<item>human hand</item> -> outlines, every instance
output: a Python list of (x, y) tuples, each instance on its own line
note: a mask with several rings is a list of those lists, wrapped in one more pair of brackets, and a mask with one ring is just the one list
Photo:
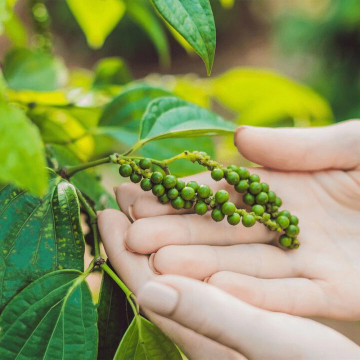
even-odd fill
[[(261, 223), (249, 228), (213, 222), (210, 217), (193, 214), (178, 215), (178, 211), (167, 205), (160, 204), (152, 194), (145, 193), (135, 184), (123, 184), (117, 190), (117, 200), (123, 210), (137, 219), (126, 234), (126, 247), (140, 254), (150, 254), (153, 267), (158, 273), (183, 275), (202, 280), (206, 279), (210, 283), (251, 304), (269, 310), (304, 316), (317, 316), (346, 320), (360, 320), (360, 260), (360, 140), (360, 121), (349, 121), (323, 128), (295, 129), (240, 128), (236, 135), (235, 142), (239, 150), (246, 158), (265, 167), (253, 169), (283, 200), (283, 206), (299, 217), (301, 232), (298, 238), (301, 243), (299, 250), (286, 251), (274, 246), (278, 233), (268, 231)], [(214, 191), (222, 188), (229, 191), (233, 202), (241, 205), (241, 196), (224, 181), (215, 184), (206, 173), (191, 178), (210, 185)]]
[(124, 233), (129, 230), (130, 224), (126, 217), (116, 210), (107, 210), (100, 213), (98, 219), (99, 228), (103, 242), (111, 263), (119, 275), (135, 294), (146, 315), (170, 337), (185, 353), (190, 359), (203, 360), (245, 360), (244, 356), (253, 359), (354, 359), (360, 357), (360, 348), (342, 335), (329, 328), (310, 320), (259, 309), (247, 304), (208, 284), (178, 276), (158, 276), (151, 271), (147, 256), (132, 253), (124, 248)]

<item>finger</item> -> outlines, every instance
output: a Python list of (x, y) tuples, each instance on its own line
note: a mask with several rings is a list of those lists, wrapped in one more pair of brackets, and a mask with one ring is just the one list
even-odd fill
[(305, 128), (279, 128), (243, 127), (238, 128), (235, 135), (235, 144), (243, 156), (256, 163), (270, 168), (282, 170), (298, 170), (305, 171), (331, 169), (353, 169), (360, 166), (360, 144), (359, 140), (360, 128), (360, 120), (352, 120), (325, 127)]
[(352, 342), (333, 330), (311, 320), (274, 313), (259, 309), (236, 299), (220, 290), (201, 282), (183, 277), (169, 275), (155, 281), (151, 281), (144, 286), (138, 295), (138, 300), (141, 305), (194, 331), (229, 347), (252, 359), (278, 359), (301, 358), (328, 359), (338, 359), (340, 354), (357, 358), (360, 349)]
[(222, 246), (193, 245), (191, 246), (167, 246), (160, 249), (150, 257), (153, 269), (160, 274), (173, 274), (185, 276), (200, 280), (204, 280), (218, 272), (224, 271), (228, 271), (261, 278), (280, 278), (293, 277), (297, 276), (296, 269), (293, 265), (293, 260), (287, 256), (286, 252), (274, 246), (261, 244), (246, 244), (244, 245)]
[(284, 312), (292, 315), (303, 316), (321, 316), (328, 317), (332, 314), (329, 313), (329, 300), (320, 280), (313, 280), (302, 278), (268, 279), (262, 279), (237, 273), (227, 272), (219, 272), (215, 274), (208, 279), (208, 283), (213, 285), (242, 300), (257, 307), (271, 311)]
[(278, 234), (269, 230), (261, 224), (257, 222), (252, 228), (247, 228), (241, 225), (233, 226), (229, 224), (224, 220), (221, 222), (214, 222), (209, 215), (201, 216), (194, 214), (186, 214), (181, 216), (167, 215), (140, 219), (134, 222), (126, 234), (125, 240), (127, 248), (135, 252), (145, 254), (150, 254), (165, 246), (170, 245), (232, 245), (242, 243), (269, 242), (278, 237)]
[[(193, 210), (176, 210), (169, 204), (162, 204), (158, 201), (156, 196), (153, 195), (151, 191), (147, 192), (143, 191), (138, 184), (126, 183), (119, 186), (116, 190), (116, 198), (120, 208), (124, 212), (128, 215), (131, 214), (134, 219), (171, 214), (177, 214), (190, 212)], [(236, 203), (241, 203), (241, 195), (236, 192), (233, 187), (224, 180), (216, 182), (212, 179), (209, 172), (204, 172), (190, 177), (184, 178), (185, 183), (192, 180), (197, 181), (200, 185), (204, 184), (210, 186), (214, 193), (221, 189), (227, 190), (230, 194), (231, 200)]]

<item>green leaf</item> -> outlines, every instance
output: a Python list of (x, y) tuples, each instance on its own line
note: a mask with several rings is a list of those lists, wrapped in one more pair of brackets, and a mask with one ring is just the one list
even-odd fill
[(99, 348), (98, 356), (98, 360), (112, 360), (122, 338), (126, 331), (133, 316), (131, 309), (129, 313), (127, 313), (128, 303), (125, 295), (120, 288), (108, 274), (104, 272), (100, 292), (100, 297), (98, 309)]
[(84, 274), (75, 270), (63, 270), (47, 274), (28, 286), (11, 301), (0, 316), (0, 358), (4, 360), (23, 359), (33, 360), (50, 359), (72, 359), (95, 360), (97, 352), (97, 343), (96, 312)]
[(1, 136), (0, 147), (0, 152), (2, 155), (0, 158), (0, 181), (6, 183), (14, 183), (16, 185), (40, 195), (46, 191), (47, 181), (47, 174), (45, 170), (45, 161), (43, 144), (38, 130), (29, 120), (21, 109), (0, 101), (0, 132)]
[[(119, 209), (113, 196), (109, 194), (101, 184), (99, 179), (97, 179), (95, 175), (86, 170), (84, 170), (72, 176), (70, 180), (72, 184), (91, 199), (95, 204), (96, 210), (102, 210), (108, 208)], [(65, 146), (55, 145), (48, 145), (46, 151), (57, 170), (64, 166), (73, 166), (81, 164), (80, 160), (69, 150)]]
[(167, 38), (163, 29), (157, 19), (154, 15), (151, 10), (148, 6), (147, 1), (132, 0), (127, 3), (127, 15), (131, 18), (143, 28), (155, 46), (158, 53), (160, 59), (160, 63), (164, 66), (168, 66), (170, 62), (170, 56), (168, 43)]
[(124, 14), (126, 6), (122, 0), (90, 0), (86, 1), (80, 0), (67, 0), (67, 3), (70, 9), (84, 33), (86, 37), (89, 46), (95, 49), (101, 48), (104, 42), (108, 36), (113, 30)]
[(41, 198), (9, 185), (5, 186), (0, 192), (0, 276), (1, 280), (0, 295), (0, 311), (9, 300), (21, 289), (39, 277), (50, 271), (65, 268), (83, 269), (84, 243), (81, 227), (79, 205), (75, 189), (72, 185), (58, 176), (51, 170), (48, 192)]
[(57, 59), (46, 53), (33, 51), (26, 49), (18, 48), (10, 51), (5, 55), (3, 67), (4, 76), (8, 83), (9, 88), (16, 90), (52, 91), (62, 86), (63, 86), (66, 75), (63, 64)]
[(176, 347), (157, 327), (141, 316), (136, 317), (138, 318), (134, 318), (123, 338), (115, 355), (114, 360), (145, 360), (143, 359), (152, 360), (181, 360), (182, 358)]
[(214, 135), (219, 135), (232, 133), (236, 128), (234, 124), (221, 118), (221, 117), (210, 111), (188, 102), (175, 97), (163, 97), (152, 101), (148, 106), (146, 112), (142, 118), (140, 130), (140, 139), (143, 144), (156, 139), (183, 137), (187, 137), (205, 135), (209, 136)]
[(222, 104), (228, 108), (238, 113), (238, 122), (243, 124), (267, 126), (281, 121), (290, 119), (297, 125), (325, 125), (330, 123), (333, 117), (331, 109), (328, 103), (319, 95), (311, 89), (284, 76), (271, 71), (248, 68), (238, 68), (225, 73), (214, 80), (212, 89), (214, 97)]
[(210, 74), (213, 65), (216, 43), (216, 31), (215, 24), (211, 7), (209, 0), (151, 0), (153, 4), (165, 21), (169, 23), (192, 47), (195, 51), (201, 57), (205, 64), (208, 74)]

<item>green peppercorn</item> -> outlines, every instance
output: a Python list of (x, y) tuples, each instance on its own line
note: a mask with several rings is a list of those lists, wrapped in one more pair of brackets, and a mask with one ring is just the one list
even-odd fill
[(246, 227), (252, 227), (255, 223), (256, 221), (254, 216), (250, 214), (244, 214), (242, 218), (242, 224)]
[(134, 174), (133, 172), (130, 176), (130, 180), (134, 183), (139, 183), (141, 180), (142, 179), (142, 175), (138, 174), (134, 172)]
[(176, 209), (180, 209), (184, 207), (185, 203), (183, 199), (179, 196), (178, 197), (172, 200), (171, 203), (172, 207)]
[(132, 174), (133, 170), (131, 166), (128, 164), (122, 164), (119, 169), (119, 172), (122, 177), (128, 177)]
[(249, 179), (251, 183), (254, 182), (260, 182), (260, 178), (257, 174), (254, 174), (250, 175)]
[(197, 192), (198, 196), (204, 199), (210, 196), (210, 190), (209, 186), (205, 185), (201, 185), (198, 189)]
[(277, 197), (276, 196), (275, 202), (274, 202), (277, 207), (280, 207), (282, 205), (282, 201), (281, 198)]
[[(268, 197), (267, 193), (263, 192), (260, 192), (256, 197), (255, 199), (257, 204), (262, 204), (262, 205), (267, 203), (268, 201)], [(253, 182), (252, 184), (254, 184)]]
[(149, 178), (145, 178), (141, 181), (140, 185), (142, 189), (142, 190), (146, 191), (150, 191), (152, 188), (152, 183), (150, 179)]
[(266, 183), (261, 183), (262, 189), (262, 191), (268, 193), (269, 191), (269, 185)]
[(231, 171), (235, 171), (239, 168), (237, 166), (232, 164), (233, 165), (228, 165), (227, 168), (228, 169)]
[(234, 171), (229, 171), (226, 175), (226, 180), (230, 185), (234, 185), (238, 183), (240, 179), (239, 175)]
[(245, 204), (252, 205), (255, 203), (255, 198), (252, 194), (248, 193), (247, 193), (243, 195), (243, 200)]
[(263, 215), (265, 210), (263, 206), (261, 205), (255, 204), (257, 205), (253, 205), (251, 210), (256, 214), (256, 215), (261, 216)]
[(152, 167), (152, 163), (151, 159), (147, 158), (145, 158), (140, 160), (139, 165), (142, 169), (147, 170), (145, 169), (150, 169)]
[(289, 226), (286, 230), (286, 234), (291, 237), (295, 237), (299, 234), (299, 230), (298, 226), (294, 225), (289, 225)]
[(292, 243), (290, 248), (292, 249), (296, 249), (299, 248), (300, 244), (300, 242), (296, 239), (294, 239)]
[(235, 204), (231, 202), (228, 201), (224, 203), (223, 204), (221, 208), (221, 212), (222, 211), (224, 215), (231, 215), (235, 212), (236, 208)]
[(185, 187), (185, 182), (181, 180), (178, 179), (176, 184), (176, 188), (179, 192), (180, 191)]
[(163, 195), (159, 197), (159, 201), (163, 204), (165, 204), (169, 202), (170, 200), (167, 195), (168, 194), (163, 194)]
[(240, 220), (241, 220), (241, 216), (237, 213), (235, 213), (227, 217), (227, 220), (230, 225), (235, 225), (239, 224)]
[(292, 243), (292, 239), (285, 235), (281, 235), (279, 239), (279, 243), (283, 246), (285, 247), (289, 247)]
[(193, 188), (194, 191), (197, 191), (199, 187), (199, 184), (195, 181), (191, 181), (187, 183), (186, 187), (190, 187)]
[(238, 184), (235, 185), (235, 190), (240, 193), (244, 193), (249, 187), (249, 184), (247, 180), (240, 180)]
[(218, 190), (215, 195), (215, 199), (216, 203), (221, 204), (229, 200), (229, 193), (227, 191), (223, 190)]
[(276, 221), (282, 229), (285, 229), (289, 227), (290, 223), (289, 218), (285, 216), (281, 215), (279, 215), (276, 219)]
[(155, 184), (152, 189), (152, 193), (156, 196), (160, 197), (161, 196), (165, 193), (165, 189), (163, 185), (159, 184)]
[(193, 188), (192, 187), (186, 186), (183, 190), (182, 188), (181, 194), (180, 192), (182, 198), (185, 200), (192, 200), (195, 195), (195, 192)]
[(224, 174), (223, 170), (219, 168), (214, 168), (216, 169), (213, 169), (211, 173), (211, 177), (216, 181), (220, 181), (224, 176)]
[(194, 203), (193, 201), (185, 201), (184, 206), (182, 206), (186, 209), (188, 209), (192, 208), (192, 207)]
[(242, 179), (248, 179), (250, 177), (250, 173), (249, 172), (246, 168), (242, 167), (239, 167), (236, 171), (238, 174), (241, 180)]
[(173, 175), (166, 175), (163, 179), (162, 183), (165, 188), (168, 189), (174, 188), (177, 183), (177, 178)]
[(216, 208), (215, 210), (214, 208), (211, 214), (212, 219), (217, 222), (219, 222), (223, 220), (224, 219), (224, 215), (221, 210)]
[(203, 215), (207, 212), (208, 208), (206, 203), (201, 201), (196, 203), (194, 209), (195, 213), (199, 215)]
[(179, 193), (177, 189), (175, 188), (168, 190), (167, 195), (169, 198), (170, 199), (176, 199), (174, 198), (178, 197)]
[(162, 173), (158, 172), (153, 172), (153, 173), (150, 178), (152, 183), (155, 184), (160, 184), (162, 182), (163, 178), (163, 177)]
[(279, 216), (284, 216), (290, 219), (291, 215), (289, 211), (287, 210), (282, 210), (279, 214)]
[(252, 182), (251, 184), (250, 182), (249, 188), (249, 192), (254, 195), (259, 194), (261, 192), (262, 188), (260, 183), (258, 182)]
[(270, 203), (274, 203), (276, 198), (276, 196), (275, 192), (271, 191), (269, 191), (268, 196), (269, 201)]
[(292, 215), (290, 217), (290, 224), (294, 225), (298, 225), (299, 220), (296, 216)]

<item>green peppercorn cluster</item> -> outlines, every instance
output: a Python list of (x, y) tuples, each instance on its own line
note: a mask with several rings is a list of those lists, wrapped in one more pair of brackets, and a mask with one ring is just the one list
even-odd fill
[(219, 190), (214, 194), (208, 185), (202, 185), (194, 181), (186, 183), (168, 172), (167, 162), (157, 170), (153, 170), (154, 161), (146, 158), (139, 159), (133, 158), (120, 158), (116, 160), (120, 165), (119, 172), (122, 177), (130, 177), (131, 182), (138, 183), (144, 191), (151, 191), (163, 205), (169, 203), (174, 209), (194, 209), (195, 214), (204, 215), (210, 210), (212, 219), (217, 222), (222, 221), (226, 216), (228, 224), (235, 225), (241, 223), (246, 227), (252, 227), (257, 221), (265, 225), (271, 230), (282, 232), (278, 242), (283, 246), (290, 249), (298, 248), (300, 244), (296, 237), (299, 233), (298, 218), (286, 210), (279, 211), (283, 201), (270, 189), (268, 184), (260, 181), (260, 177), (255, 174), (250, 174), (246, 168), (232, 165), (225, 168), (211, 159), (206, 153), (186, 151), (173, 159), (186, 158), (193, 162), (197, 162), (211, 171), (211, 176), (216, 182), (224, 179), (233, 186), (236, 192), (243, 194), (242, 198), (245, 205), (251, 208), (251, 212), (243, 208), (238, 209), (234, 203), (230, 201), (229, 193), (224, 190)]

